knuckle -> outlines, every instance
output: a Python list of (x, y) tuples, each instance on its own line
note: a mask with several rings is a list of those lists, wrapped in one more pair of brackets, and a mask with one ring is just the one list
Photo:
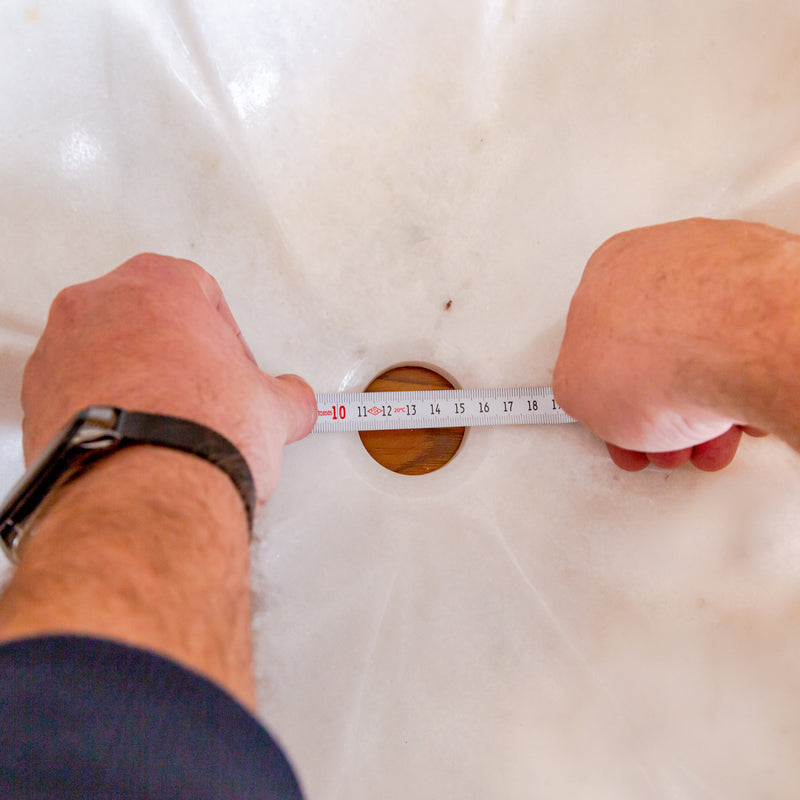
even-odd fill
[(169, 257), (150, 252), (143, 252), (133, 256), (118, 267), (118, 271), (139, 272), (146, 272), (163, 265), (163, 262), (170, 260)]
[(21, 391), (21, 401), (23, 408), (28, 404), (32, 394), (32, 385), (36, 378), (39, 370), (40, 352), (38, 346), (28, 359), (25, 365), (23, 373)]
[(150, 252), (144, 252), (132, 257), (117, 268), (117, 274), (135, 281), (150, 284), (156, 282), (163, 288), (170, 287), (184, 291), (191, 285), (199, 285), (202, 291), (210, 298), (222, 295), (214, 278), (199, 265), (192, 261)]
[(141, 282), (148, 282), (158, 279), (163, 280), (170, 272), (170, 258), (153, 253), (146, 252), (138, 254), (129, 259), (119, 266), (112, 274), (116, 277), (137, 284)]
[(51, 304), (48, 319), (48, 325), (55, 323), (72, 321), (78, 313), (83, 303), (84, 295), (84, 291), (80, 285), (75, 285), (61, 290), (55, 297)]

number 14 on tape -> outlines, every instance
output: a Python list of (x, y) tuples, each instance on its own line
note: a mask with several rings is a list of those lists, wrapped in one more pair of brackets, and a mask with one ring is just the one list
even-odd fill
[(322, 432), (501, 425), (556, 424), (575, 422), (556, 403), (551, 387), (528, 387), (524, 388), (414, 391), (359, 393), (330, 393), (317, 395), (317, 422), (313, 432)]

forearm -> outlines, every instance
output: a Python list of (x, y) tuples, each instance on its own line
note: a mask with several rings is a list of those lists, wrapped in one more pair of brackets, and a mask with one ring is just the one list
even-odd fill
[(213, 679), (251, 709), (255, 704), (252, 662), (247, 519), (241, 499), (230, 479), (218, 468), (194, 456), (163, 448), (136, 446), (100, 462), (64, 490), (27, 541), (20, 564), (0, 604), (0, 640), (49, 633), (77, 633), (118, 640), (161, 653)]
[(743, 424), (775, 434), (800, 451), (800, 272), (800, 237), (760, 226), (746, 228), (744, 239), (753, 241), (750, 251), (740, 240), (734, 244), (740, 251), (719, 269), (722, 280), (709, 288), (707, 297), (699, 298), (700, 308), (693, 334), (693, 348), (688, 348), (675, 383), (681, 383), (683, 399), (697, 399), (703, 406), (722, 411)]

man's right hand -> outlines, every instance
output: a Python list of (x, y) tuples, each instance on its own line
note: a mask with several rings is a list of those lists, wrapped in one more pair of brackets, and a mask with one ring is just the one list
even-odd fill
[(767, 226), (744, 222), (694, 219), (621, 233), (605, 243), (591, 257), (570, 308), (566, 329), (553, 380), (558, 404), (609, 443), (611, 457), (625, 469), (639, 469), (651, 462), (664, 467), (678, 466), (690, 459), (701, 469), (719, 469), (733, 458), (743, 430), (756, 435), (765, 430), (779, 434), (797, 448), (800, 443), (796, 398), (800, 379), (800, 237)]

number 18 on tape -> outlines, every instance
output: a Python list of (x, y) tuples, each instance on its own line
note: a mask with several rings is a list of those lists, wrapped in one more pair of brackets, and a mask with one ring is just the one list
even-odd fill
[(424, 391), (353, 393), (330, 393), (317, 395), (317, 422), (313, 432), (324, 432), (503, 425), (556, 424), (575, 422), (556, 403), (551, 387), (469, 390), (455, 389)]

